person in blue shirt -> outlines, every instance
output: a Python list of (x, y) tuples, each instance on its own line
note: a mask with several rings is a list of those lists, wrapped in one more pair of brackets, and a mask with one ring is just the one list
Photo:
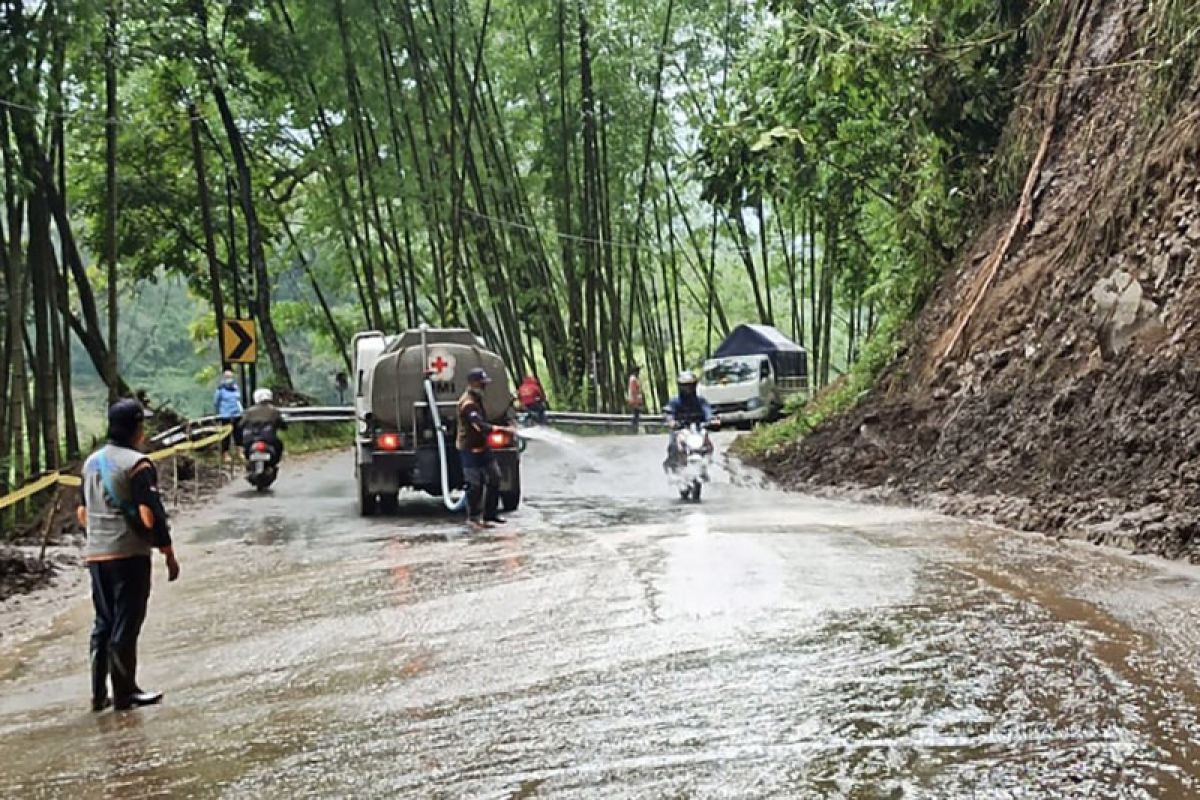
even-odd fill
[[(232, 370), (225, 370), (214, 395), (214, 404), (215, 414), (223, 424), (231, 425), (236, 429), (244, 411), (241, 393), (234, 376)], [(229, 458), (232, 435), (222, 440), (221, 446), (222, 458)]]
[(697, 391), (698, 380), (695, 374), (689, 371), (682, 371), (677, 378), (678, 395), (670, 400), (665, 410), (666, 422), (670, 430), (669, 436), (667, 460), (665, 466), (670, 467), (676, 455), (676, 445), (677, 431), (681, 428), (697, 423), (707, 425), (713, 421), (715, 417), (712, 407)]

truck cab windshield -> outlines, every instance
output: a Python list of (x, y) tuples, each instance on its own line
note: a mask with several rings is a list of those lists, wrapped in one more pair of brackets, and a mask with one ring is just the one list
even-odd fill
[(709, 385), (719, 385), (737, 383), (745, 383), (758, 380), (760, 376), (760, 370), (757, 363), (746, 361), (720, 361), (706, 365), (703, 377), (703, 383)]

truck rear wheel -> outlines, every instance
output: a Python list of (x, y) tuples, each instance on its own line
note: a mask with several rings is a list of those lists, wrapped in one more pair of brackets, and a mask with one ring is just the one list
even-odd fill
[(398, 493), (386, 493), (379, 496), (379, 508), (381, 513), (387, 515), (396, 515), (399, 510)]
[(515, 489), (500, 492), (501, 505), (504, 511), (509, 512), (517, 510), (520, 504), (521, 497), (521, 493), (520, 489)]
[(359, 512), (362, 517), (369, 517), (374, 516), (377, 512), (378, 506), (375, 494), (369, 491), (365, 476), (360, 472), (358, 478), (359, 500)]

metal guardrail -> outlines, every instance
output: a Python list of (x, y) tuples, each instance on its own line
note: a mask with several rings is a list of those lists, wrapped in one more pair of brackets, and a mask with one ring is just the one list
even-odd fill
[[(612, 414), (581, 412), (550, 411), (547, 415), (550, 422), (557, 425), (574, 425), (584, 427), (593, 427), (632, 430), (634, 419), (632, 415), (624, 414)], [(643, 415), (638, 422), (640, 428), (665, 428), (665, 424), (661, 417), (654, 415)]]
[[(215, 416), (207, 416), (170, 428), (151, 437), (150, 442), (156, 447), (169, 447), (178, 443), (213, 433), (226, 424), (224, 420)], [(289, 423), (294, 422), (321, 423), (354, 421), (354, 407), (296, 407), (281, 409), (284, 417)]]
[[(207, 416), (171, 428), (152, 437), (150, 441), (155, 448), (165, 448), (213, 434), (226, 424), (224, 420), (215, 416)], [(633, 415), (562, 411), (551, 411), (546, 415), (552, 424), (563, 425), (620, 429), (633, 427)], [(355, 420), (355, 409), (348, 406), (330, 406), (326, 407), (297, 407), (280, 409), (288, 423), (318, 423), (349, 422)], [(639, 425), (650, 428), (663, 426), (662, 420), (656, 416), (644, 415)]]

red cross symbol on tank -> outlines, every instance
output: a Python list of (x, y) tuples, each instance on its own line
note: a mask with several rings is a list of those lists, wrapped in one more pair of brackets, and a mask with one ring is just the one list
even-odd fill
[(450, 364), (440, 355), (439, 355), (430, 362), (431, 369), (434, 373), (441, 374)]

